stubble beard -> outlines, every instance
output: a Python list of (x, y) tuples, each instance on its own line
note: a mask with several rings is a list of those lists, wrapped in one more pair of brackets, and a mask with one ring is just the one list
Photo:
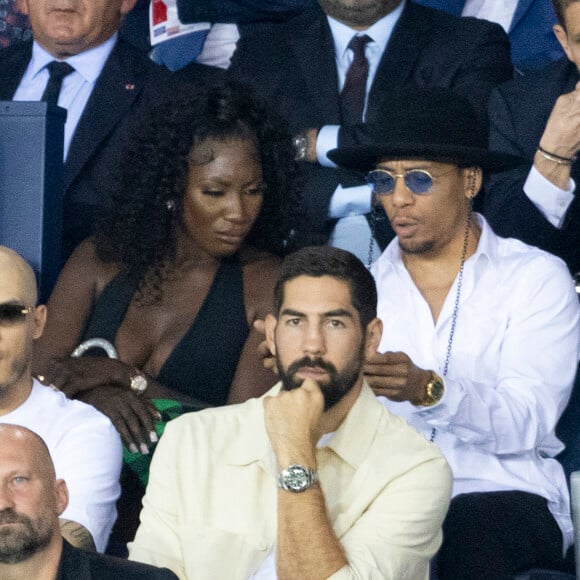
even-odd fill
[(324, 400), (324, 411), (328, 411), (348, 394), (359, 378), (362, 370), (364, 353), (364, 343), (356, 354), (340, 373), (333, 364), (320, 358), (304, 357), (292, 363), (288, 367), (284, 368), (278, 355), (276, 355), (277, 365), (283, 388), (289, 391), (300, 387), (304, 379), (297, 378), (296, 374), (300, 368), (308, 367), (319, 368), (325, 371), (329, 377), (328, 381), (318, 383), (323, 394)]
[(6, 393), (28, 373), (29, 363), (31, 355), (31, 347), (29, 352), (25, 352), (20, 356), (17, 357), (12, 360), (8, 377), (4, 379), (4, 382), (0, 382), (0, 400), (2, 395)]
[(28, 559), (48, 546), (54, 533), (53, 523), (51, 515), (46, 513), (33, 520), (25, 515), (19, 514), (10, 508), (0, 511), (0, 524), (21, 524), (17, 526), (0, 527), (0, 564), (17, 564)]
[(403, 242), (399, 238), (399, 246), (402, 252), (406, 254), (413, 255), (419, 255), (423, 254), (428, 253), (433, 250), (435, 246), (435, 242), (433, 240), (429, 240), (412, 244), (407, 243)]

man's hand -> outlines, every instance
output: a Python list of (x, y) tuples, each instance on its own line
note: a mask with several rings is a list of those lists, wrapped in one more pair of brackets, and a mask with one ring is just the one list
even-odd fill
[[(258, 345), (257, 352), (258, 356), (262, 359), (262, 363), (265, 368), (270, 370), (277, 375), (278, 371), (275, 358), (268, 345), (265, 339)], [(253, 328), (260, 333), (265, 336), (265, 324), (264, 320), (256, 319), (253, 324)]]
[[(544, 150), (560, 157), (572, 159), (580, 149), (580, 81), (576, 86), (574, 91), (560, 96), (557, 100), (552, 110), (539, 144)], [(568, 189), (570, 176), (570, 166), (557, 163), (546, 158), (540, 153), (536, 153), (534, 160), (535, 167), (541, 174), (561, 189)]]
[(403, 352), (387, 352), (382, 354), (376, 353), (366, 359), (364, 370), (365, 377), (375, 394), (384, 396), (394, 401), (409, 401), (414, 404), (418, 404), (424, 399), (426, 386), (431, 377), (430, 372), (416, 366), (410, 358)]
[(319, 385), (311, 379), (306, 379), (300, 387), (290, 391), (281, 391), (278, 396), (264, 398), (263, 402), (264, 406), (265, 427), (280, 467), (286, 467), (294, 462), (310, 467), (315, 467), (315, 448), (318, 438), (317, 428), (324, 409), (324, 399)]

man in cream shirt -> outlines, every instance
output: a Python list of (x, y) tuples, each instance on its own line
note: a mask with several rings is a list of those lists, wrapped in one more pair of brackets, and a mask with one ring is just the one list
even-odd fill
[(281, 382), (260, 399), (253, 399), (243, 404), (185, 415), (169, 424), (153, 458), (141, 523), (134, 542), (129, 547), (131, 559), (171, 568), (181, 579), (316, 578), (360, 578), (377, 579), (428, 578), (429, 562), (441, 543), (441, 524), (447, 510), (451, 486), (450, 471), (438, 450), (378, 402), (362, 376), (364, 355), (376, 352), (383, 325), (376, 317), (377, 291), (369, 271), (350, 253), (335, 248), (319, 247), (302, 250), (286, 258), (275, 292), (274, 313), (266, 319), (267, 342), (276, 356)]

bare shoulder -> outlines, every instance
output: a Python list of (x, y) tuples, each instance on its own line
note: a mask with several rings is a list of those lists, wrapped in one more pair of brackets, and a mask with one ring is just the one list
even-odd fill
[(245, 303), (250, 323), (257, 318), (262, 318), (272, 309), (273, 301), (273, 291), (280, 272), (281, 262), (280, 258), (270, 253), (252, 248), (246, 248), (239, 254), (243, 270)]
[(274, 281), (277, 279), (282, 261), (279, 257), (265, 251), (247, 247), (240, 252), (240, 259), (245, 277), (273, 277)]
[(95, 245), (93, 238), (88, 238), (79, 244), (67, 262), (63, 270), (63, 275), (70, 280), (79, 280), (90, 281), (94, 287), (96, 295), (99, 295), (102, 290), (118, 273), (120, 269), (118, 264), (113, 262), (105, 262), (98, 257)]

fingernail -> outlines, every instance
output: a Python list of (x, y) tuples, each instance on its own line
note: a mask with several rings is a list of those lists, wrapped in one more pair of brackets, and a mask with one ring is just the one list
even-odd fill
[(146, 455), (150, 454), (149, 453), (149, 450), (146, 444), (141, 442), (140, 447), (141, 454)]
[(149, 436), (152, 443), (154, 443), (158, 442), (158, 437), (156, 432), (155, 431), (151, 431)]
[(133, 443), (132, 442), (129, 446), (129, 451), (132, 453), (138, 453), (138, 449), (136, 445)]

